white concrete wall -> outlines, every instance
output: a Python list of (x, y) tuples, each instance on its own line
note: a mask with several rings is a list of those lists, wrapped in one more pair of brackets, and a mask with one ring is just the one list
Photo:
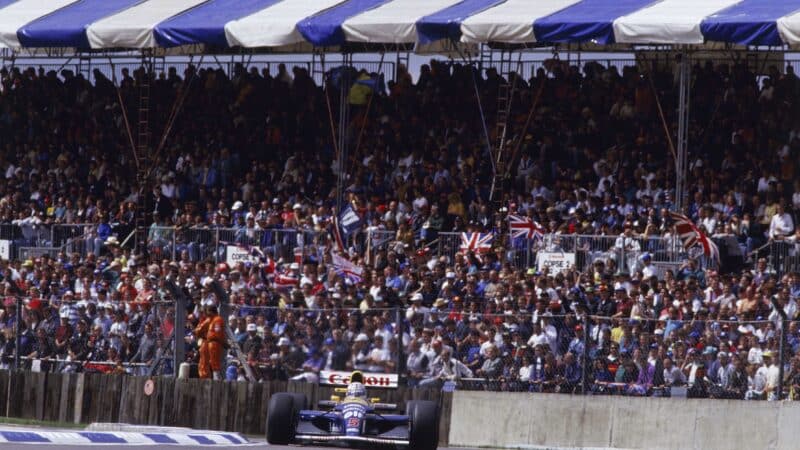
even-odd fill
[(456, 391), (453, 396), (449, 443), (453, 447), (520, 448), (548, 448), (694, 449), (701, 450), (722, 449), (800, 449), (800, 402), (750, 402), (730, 400), (717, 400), (563, 395), (478, 392)]

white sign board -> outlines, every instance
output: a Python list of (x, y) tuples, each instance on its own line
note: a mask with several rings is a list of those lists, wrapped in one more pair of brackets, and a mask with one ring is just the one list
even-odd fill
[(549, 268), (549, 272), (553, 274), (565, 271), (569, 269), (575, 265), (575, 253), (551, 252), (537, 252), (537, 268), (540, 272), (545, 268)]
[[(394, 388), (398, 387), (398, 374), (376, 373), (363, 373), (365, 386), (379, 388)], [(320, 379), (319, 383), (322, 385), (339, 386), (347, 386), (352, 372), (340, 371), (323, 371), (320, 372)]]
[(252, 255), (248, 248), (234, 245), (226, 245), (226, 262), (229, 267), (233, 267), (241, 262), (251, 262), (256, 263), (258, 262), (258, 258)]
[(10, 260), (11, 253), (11, 249), (12, 241), (10, 240), (0, 240), (0, 259), (5, 260)]

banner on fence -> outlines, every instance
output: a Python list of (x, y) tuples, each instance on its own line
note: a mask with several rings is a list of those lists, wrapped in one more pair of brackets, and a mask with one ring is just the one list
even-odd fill
[(565, 271), (575, 266), (575, 253), (553, 252), (537, 252), (537, 267), (540, 272), (542, 270), (548, 267), (551, 273), (557, 273)]
[(232, 267), (241, 262), (247, 262), (258, 263), (258, 257), (253, 255), (253, 252), (248, 247), (233, 245), (226, 245), (226, 262), (228, 266)]
[[(363, 373), (364, 377), (364, 383), (367, 387), (386, 388), (394, 388), (398, 387), (398, 374), (376, 373)], [(320, 371), (320, 385), (345, 386), (349, 383), (351, 372), (341, 371)]]
[(12, 240), (0, 240), (0, 259), (5, 260), (10, 260), (11, 256), (11, 252)]

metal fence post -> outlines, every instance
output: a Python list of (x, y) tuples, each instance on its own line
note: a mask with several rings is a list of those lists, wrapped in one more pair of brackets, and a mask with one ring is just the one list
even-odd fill
[(16, 371), (20, 370), (20, 353), (21, 343), (22, 321), (22, 314), (23, 302), (22, 297), (17, 296), (16, 301), (16, 307), (15, 326), (16, 330), (15, 337), (14, 368), (15, 372)]
[(215, 230), (214, 252), (214, 257), (215, 263), (219, 264), (219, 229), (218, 226)]
[[(180, 291), (179, 295), (175, 295), (175, 322), (173, 330), (174, 343), (173, 358), (174, 356), (173, 367), (173, 377), (178, 377), (180, 366), (185, 360), (185, 346), (184, 341), (185, 333), (186, 311), (186, 299), (183, 291), (176, 287), (174, 289), (175, 292)], [(169, 283), (174, 285), (175, 284), (171, 282)]]
[(403, 345), (403, 329), (402, 310), (399, 306), (395, 306), (395, 314), (397, 342), (397, 359), (396, 364), (397, 368), (398, 382), (403, 378), (404, 370)]
[(778, 367), (779, 371), (776, 399), (779, 401), (783, 399), (784, 375), (785, 351), (786, 328), (788, 324), (788, 322), (784, 316), (781, 320), (780, 339), (779, 344), (779, 357), (778, 359), (779, 363)]
[(171, 254), (171, 258), (174, 262), (176, 259), (176, 248), (177, 238), (176, 240), (177, 227), (173, 225), (172, 230), (172, 237)]
[(526, 270), (531, 267), (531, 247), (532, 239), (526, 239), (526, 245), (525, 264), (525, 268)]
[(585, 396), (588, 392), (587, 387), (590, 367), (589, 366), (589, 346), (590, 324), (590, 320), (588, 312), (584, 314), (583, 321), (583, 340), (582, 363), (582, 371), (581, 394)]
[(777, 400), (781, 400), (783, 395), (783, 383), (784, 365), (785, 349), (786, 327), (788, 323), (788, 318), (782, 306), (777, 301), (775, 297), (771, 297), (770, 301), (773, 307), (780, 317), (781, 321), (781, 327), (779, 337), (779, 346), (778, 365), (779, 373), (776, 397)]

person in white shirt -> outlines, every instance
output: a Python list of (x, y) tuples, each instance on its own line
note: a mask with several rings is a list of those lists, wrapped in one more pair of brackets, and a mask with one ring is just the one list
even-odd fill
[(745, 400), (763, 400), (767, 382), (766, 375), (766, 370), (763, 366), (757, 369), (757, 365), (751, 364), (747, 366), (748, 378), (748, 390), (745, 395)]
[(535, 348), (541, 345), (548, 345), (548, 340), (546, 334), (542, 328), (541, 324), (538, 320), (534, 322), (532, 334), (527, 342), (527, 345), (532, 348)]
[(674, 386), (681, 385), (686, 383), (686, 379), (684, 375), (678, 367), (674, 365), (670, 358), (664, 358), (663, 363), (664, 371), (663, 369), (664, 384), (667, 386)]
[(643, 280), (650, 280), (653, 276), (658, 277), (658, 269), (652, 263), (652, 256), (648, 253), (644, 253), (640, 258), (643, 265), (641, 269), (642, 275)]
[(374, 345), (372, 349), (368, 354), (367, 361), (369, 365), (368, 369), (370, 372), (381, 373), (385, 371), (386, 364), (390, 361), (390, 356), (389, 351), (384, 348), (383, 341), (383, 336), (376, 334), (374, 337)]
[(794, 230), (794, 224), (791, 215), (786, 212), (783, 203), (779, 203), (776, 211), (771, 220), (768, 235), (770, 239), (780, 240), (791, 235)]
[(700, 226), (705, 229), (706, 234), (710, 235), (714, 234), (717, 226), (717, 220), (714, 212), (711, 207), (704, 207), (701, 211), (702, 216), (700, 220)]
[(616, 251), (613, 257), (617, 259), (617, 264), (620, 265), (625, 264), (629, 269), (635, 266), (641, 250), (641, 245), (633, 233), (632, 224), (629, 222), (624, 222), (624, 232), (616, 239), (614, 248)]
[(686, 362), (685, 362), (682, 370), (688, 384), (691, 385), (699, 380), (698, 375), (698, 371), (703, 372), (699, 370), (704, 367), (703, 362), (699, 357), (695, 349), (689, 349)]
[(763, 345), (763, 341), (757, 344), (758, 339), (756, 337), (752, 337), (751, 340), (752, 346), (749, 351), (747, 356), (747, 360), (748, 364), (757, 365), (761, 365), (763, 362), (763, 351), (761, 347)]
[(439, 356), (438, 355), (431, 365), (432, 370), (430, 377), (425, 379), (420, 382), (420, 386), (428, 386), (436, 383), (440, 381), (457, 381), (463, 378), (470, 378), (474, 376), (473, 372), (464, 364), (456, 358), (452, 358), (452, 350), (449, 348), (444, 348)]
[(765, 369), (766, 386), (767, 398), (770, 402), (778, 399), (779, 369), (774, 361), (775, 353), (771, 351), (765, 351), (762, 356), (764, 361), (764, 366), (758, 370)]
[(530, 378), (534, 368), (529, 356), (524, 354), (521, 367), (520, 366), (518, 374), (520, 382), (526, 382), (530, 381)]
[(737, 299), (733, 293), (729, 284), (725, 284), (722, 288), (722, 294), (713, 299), (713, 300), (719, 304), (719, 308), (727, 307), (731, 308), (735, 306)]

